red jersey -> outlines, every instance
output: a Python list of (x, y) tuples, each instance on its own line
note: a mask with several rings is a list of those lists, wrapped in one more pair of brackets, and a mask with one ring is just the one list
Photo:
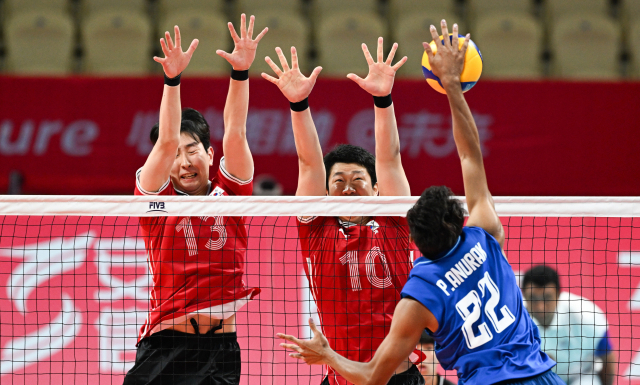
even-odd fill
[[(389, 331), (394, 310), (401, 297), (401, 291), (412, 267), (414, 247), (409, 238), (409, 230), (405, 217), (375, 217), (365, 225), (358, 225), (341, 221), (334, 217), (312, 217), (298, 219), (299, 234), (304, 267), (312, 294), (315, 299), (323, 332), (333, 350), (353, 361), (367, 362), (371, 359)], [(330, 384), (348, 384), (345, 379), (329, 367), (327, 373)]]
[[(150, 310), (144, 325), (140, 329), (138, 341), (156, 332), (182, 322), (195, 313), (202, 314), (215, 319), (227, 319), (261, 291), (257, 288), (247, 288), (243, 280), (245, 255), (247, 247), (247, 231), (242, 217), (145, 217), (138, 219), (147, 252), (149, 270), (152, 276), (152, 287), (150, 293)], [(217, 175), (211, 180), (208, 196), (230, 195), (252, 195), (252, 180), (242, 181), (227, 172), (222, 157)], [(139, 181), (140, 168), (136, 176), (135, 195), (189, 195), (174, 188), (169, 179), (158, 192), (148, 192), (141, 188)]]

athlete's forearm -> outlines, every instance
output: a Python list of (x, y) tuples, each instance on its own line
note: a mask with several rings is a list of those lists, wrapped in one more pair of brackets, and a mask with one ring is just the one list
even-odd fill
[(247, 180), (252, 177), (254, 165), (253, 161), (246, 137), (246, 127), (248, 111), (249, 95), (249, 80), (239, 81), (231, 79), (223, 116), (224, 120), (224, 126), (223, 149), (226, 161), (226, 167), (229, 172), (236, 177), (243, 180)]
[(296, 149), (298, 155), (299, 169), (298, 189), (295, 195), (302, 196), (317, 196), (325, 195), (326, 190), (325, 185), (326, 176), (325, 172), (321, 147), (314, 122), (309, 107), (303, 111), (291, 111), (292, 126), (293, 130)]
[(358, 385), (371, 385), (376, 383), (373, 379), (373, 369), (371, 363), (363, 363), (349, 360), (342, 356), (332, 350), (326, 359), (325, 362), (349, 382)]
[(393, 103), (388, 107), (384, 108), (374, 107), (375, 111), (375, 140), (376, 172), (378, 179), (378, 184), (380, 195), (395, 196), (406, 196), (410, 195), (410, 190), (408, 181), (401, 163), (400, 146), (400, 141)]
[(478, 131), (476, 127), (474, 119), (469, 107), (465, 99), (459, 82), (451, 82), (446, 85), (446, 89), (452, 115), (453, 125), (453, 133), (460, 158), (467, 158), (472, 157), (482, 162), (482, 157)]
[(177, 150), (180, 138), (181, 112), (180, 85), (172, 86), (164, 85), (163, 96), (161, 102), (159, 118), (159, 132), (157, 144), (163, 145), (167, 143), (175, 146), (175, 150)]

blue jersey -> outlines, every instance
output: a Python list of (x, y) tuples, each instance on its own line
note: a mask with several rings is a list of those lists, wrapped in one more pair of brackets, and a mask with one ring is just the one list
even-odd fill
[(449, 252), (435, 260), (430, 260), (423, 257), (417, 259), (402, 292), (402, 298), (409, 297), (420, 302), (435, 315), (439, 326), (434, 333), (429, 332), (434, 338), (436, 355), (443, 367), (448, 370), (456, 369), (460, 384), (491, 384), (506, 380), (535, 376), (553, 367), (556, 363), (541, 351), (538, 330), (524, 307), (522, 296), (513, 271), (495, 238), (479, 227), (465, 227), (456, 244)]

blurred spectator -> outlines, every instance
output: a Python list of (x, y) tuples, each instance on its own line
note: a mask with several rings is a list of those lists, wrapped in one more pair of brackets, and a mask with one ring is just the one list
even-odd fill
[(22, 194), (22, 188), (24, 181), (24, 177), (21, 172), (16, 170), (12, 170), (9, 174), (9, 179), (7, 195), (18, 195)]
[(283, 191), (283, 187), (275, 178), (271, 176), (266, 174), (262, 174), (255, 178), (254, 183), (254, 190), (253, 194), (261, 196), (278, 196), (282, 195)]
[(453, 385), (453, 383), (437, 373), (437, 370), (440, 365), (438, 360), (435, 354), (433, 338), (425, 331), (423, 331), (418, 348), (426, 355), (426, 359), (418, 365), (418, 367), (425, 381), (425, 385)]
[(598, 385), (612, 385), (616, 374), (616, 356), (609, 338), (607, 320), (601, 309), (589, 300), (568, 292), (561, 292), (558, 273), (549, 266), (539, 265), (524, 273), (521, 286), (527, 309), (538, 327), (540, 334), (542, 350), (554, 359), (558, 363), (554, 370), (569, 385), (583, 384)]

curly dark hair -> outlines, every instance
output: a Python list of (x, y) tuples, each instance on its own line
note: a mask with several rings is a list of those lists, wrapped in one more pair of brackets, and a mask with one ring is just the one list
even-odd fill
[(552, 267), (545, 265), (537, 265), (526, 272), (522, 278), (521, 288), (525, 289), (532, 285), (539, 287), (544, 287), (550, 284), (554, 284), (559, 294), (561, 288), (558, 274)]
[(331, 169), (335, 163), (340, 163), (357, 164), (365, 168), (371, 178), (372, 185), (375, 185), (377, 181), (375, 166), (375, 157), (368, 151), (361, 147), (348, 144), (339, 144), (334, 147), (332, 151), (325, 155), (324, 162), (326, 173), (326, 187), (328, 190), (328, 183)]
[[(191, 108), (185, 108), (182, 112), (182, 120), (181, 122), (180, 133), (187, 133), (194, 139), (203, 144), (204, 149), (207, 150), (211, 146), (210, 141), (210, 133), (209, 126), (202, 114), (196, 110)], [(159, 123), (156, 123), (152, 128), (150, 134), (150, 139), (153, 145), (157, 142), (159, 135)]]
[(463, 228), (465, 211), (461, 202), (457, 199), (452, 199), (453, 195), (452, 191), (446, 186), (432, 186), (425, 190), (417, 202), (407, 213), (407, 219), (412, 237), (417, 247), (426, 258), (433, 259), (439, 254), (453, 247), (461, 233)]

